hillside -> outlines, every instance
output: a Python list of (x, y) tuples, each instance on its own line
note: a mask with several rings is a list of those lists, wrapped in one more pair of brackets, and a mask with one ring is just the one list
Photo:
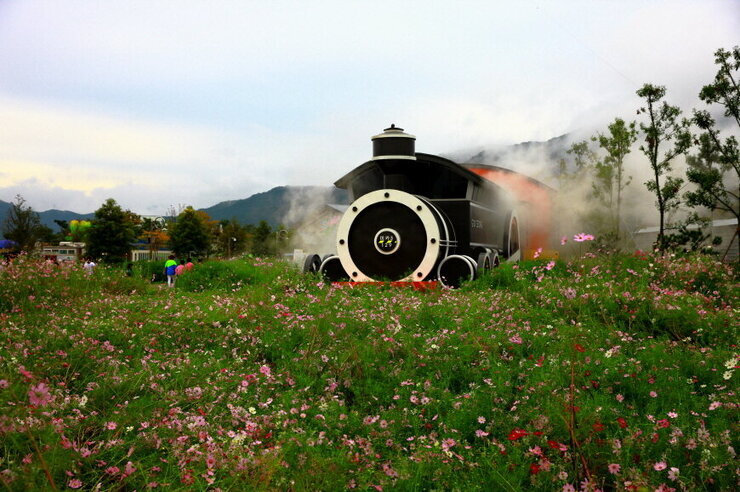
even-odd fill
[(282, 223), (288, 226), (296, 224), (325, 205), (331, 203), (348, 203), (348, 197), (346, 191), (333, 187), (324, 187), (312, 186), (296, 187), (280, 186), (265, 192), (256, 194), (244, 199), (222, 202), (210, 207), (201, 209), (217, 220), (237, 218), (241, 224), (258, 224), (261, 220), (265, 220), (274, 226)]
[[(40, 212), (37, 211), (42, 224), (50, 227), (53, 231), (57, 232), (59, 229), (58, 225), (53, 221), (57, 220), (63, 220), (67, 221), (76, 220), (89, 220), (94, 217), (94, 213), (81, 214), (66, 210), (52, 209)], [(11, 203), (0, 200), (0, 223), (4, 222), (6, 216), (11, 207)]]
[[(280, 186), (265, 192), (256, 194), (244, 199), (221, 202), (210, 207), (201, 209), (217, 220), (236, 218), (241, 224), (258, 224), (261, 220), (265, 220), (272, 225), (276, 226), (281, 223), (289, 226), (297, 223), (323, 206), (330, 203), (339, 204), (348, 203), (347, 191), (332, 187), (318, 187), (314, 186), (296, 187)], [(52, 209), (45, 211), (38, 212), (42, 224), (46, 225), (56, 232), (60, 229), (53, 220), (63, 220), (68, 221), (94, 218), (94, 213), (81, 214), (70, 211)], [(10, 207), (11, 203), (0, 200), (0, 223), (4, 220)]]

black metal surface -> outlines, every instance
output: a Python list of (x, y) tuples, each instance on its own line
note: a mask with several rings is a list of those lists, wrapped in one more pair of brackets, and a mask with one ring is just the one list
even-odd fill
[(304, 261), (303, 270), (304, 273), (313, 273), (318, 272), (319, 268), (321, 264), (321, 258), (316, 254), (310, 254), (306, 256)]
[(379, 138), (373, 141), (373, 156), (377, 157), (390, 155), (415, 157), (415, 142), (413, 138), (395, 137), (386, 137), (384, 138)]
[[(360, 212), (353, 221), (347, 238), (349, 254), (356, 266), (366, 275), (375, 279), (399, 280), (411, 273), (421, 262), (425, 255), (428, 238), (423, 224), (416, 212), (399, 203), (391, 201), (383, 201), (369, 206)], [(375, 247), (376, 235), (383, 229), (392, 229), (398, 233), (398, 248), (391, 254), (383, 254)]]

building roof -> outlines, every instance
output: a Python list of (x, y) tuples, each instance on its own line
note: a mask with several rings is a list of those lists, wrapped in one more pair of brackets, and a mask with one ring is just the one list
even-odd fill
[[(733, 226), (738, 226), (738, 220), (735, 218), (728, 219), (721, 219), (712, 221), (708, 224), (713, 228)], [(643, 228), (636, 231), (636, 234), (647, 233), (655, 233), (659, 232), (660, 227), (656, 226), (652, 226), (650, 227)], [(697, 229), (700, 227), (696, 224), (692, 224), (687, 227), (689, 229)], [(671, 227), (665, 227), (665, 230), (674, 230), (678, 227), (673, 226)]]

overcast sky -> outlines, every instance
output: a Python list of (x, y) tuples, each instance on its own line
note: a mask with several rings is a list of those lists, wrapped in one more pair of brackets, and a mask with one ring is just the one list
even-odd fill
[(431, 1), (278, 1), (0, 0), (0, 199), (10, 201), (20, 192), (37, 211), (59, 208), (82, 212), (94, 211), (108, 196), (141, 215), (163, 213), (171, 205), (206, 207), (225, 200), (244, 198), (279, 185), (329, 185), (371, 156), (370, 138), (392, 122), (417, 136), (417, 151), (439, 153), (532, 140), (545, 140), (574, 130), (601, 129), (616, 116), (632, 119), (639, 102), (634, 93), (645, 81), (668, 86), (668, 100), (688, 110), (698, 104), (696, 94), (714, 76), (713, 51), (740, 44), (740, 0)]

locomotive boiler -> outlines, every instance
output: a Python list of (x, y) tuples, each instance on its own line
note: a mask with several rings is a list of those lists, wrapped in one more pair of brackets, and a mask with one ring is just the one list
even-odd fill
[(538, 237), (537, 227), (523, 233), (522, 216), (530, 220), (535, 212), (539, 221), (548, 221), (549, 207), (533, 207), (532, 198), (539, 194), (547, 198), (551, 190), (539, 182), (502, 168), (477, 164), (459, 164), (440, 156), (415, 152), (415, 137), (392, 125), (382, 133), (372, 137), (373, 157), (336, 181), (335, 185), (348, 191), (351, 203), (339, 221), (335, 243), (336, 253), (321, 258), (317, 255), (310, 255), (305, 259), (304, 270), (321, 272), (331, 281), (367, 282), (380, 281), (437, 281), (446, 286), (455, 287), (504, 261), (516, 261), (522, 257), (523, 248), (537, 246), (532, 241), (545, 244), (547, 237)]

